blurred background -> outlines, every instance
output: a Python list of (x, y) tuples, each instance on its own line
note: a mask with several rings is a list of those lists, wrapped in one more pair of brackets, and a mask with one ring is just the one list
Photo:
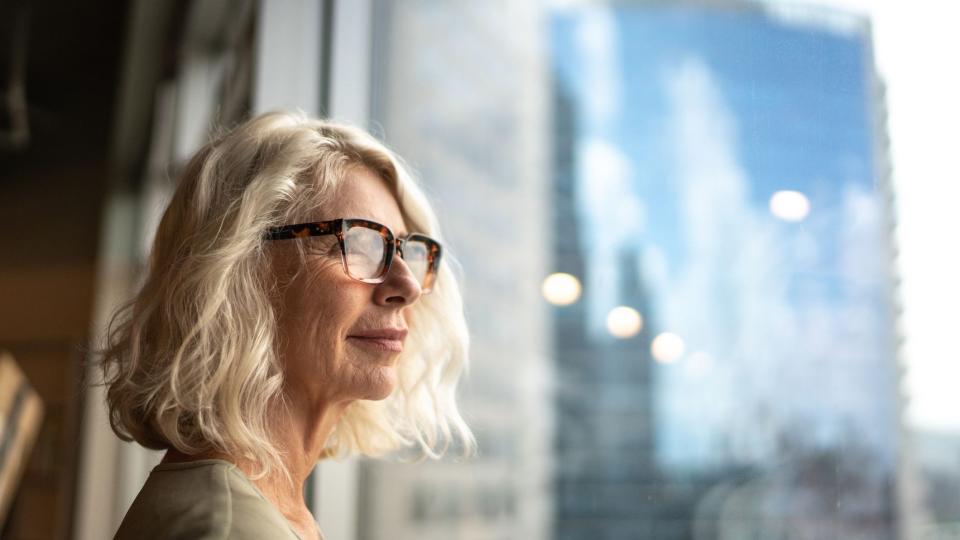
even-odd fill
[[(960, 78), (956, 66), (960, 9), (949, 2), (840, 1), (308, 0), (1, 0), (0, 19), (0, 348), (9, 351), (45, 404), (44, 420), (12, 495), (0, 537), (14, 539), (110, 538), (159, 455), (119, 441), (107, 427), (101, 389), (90, 386), (85, 362), (110, 313), (134, 291), (154, 227), (185, 161), (215, 127), (275, 108), (296, 108), (365, 126), (412, 163), (437, 207), (450, 250), (463, 264), (467, 314), (473, 335), (472, 370), (462, 389), (465, 412), (481, 443), (477, 460), (414, 464), (361, 460), (319, 465), (305, 493), (328, 538), (340, 540), (420, 539), (960, 539), (960, 349), (956, 337), (960, 260), (955, 249)], [(0, 476), (12, 474), (16, 423), (0, 422)], [(11, 396), (0, 395), (0, 411), (10, 411)]]

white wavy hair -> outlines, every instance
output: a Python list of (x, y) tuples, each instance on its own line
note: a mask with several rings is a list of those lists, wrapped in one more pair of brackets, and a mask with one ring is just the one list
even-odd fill
[[(277, 291), (263, 237), (267, 228), (300, 221), (329, 200), (350, 167), (365, 166), (386, 180), (396, 196), (408, 228), (442, 240), (435, 215), (425, 195), (399, 157), (366, 132), (350, 125), (309, 118), (300, 113), (274, 112), (259, 116), (210, 141), (189, 160), (157, 231), (144, 284), (135, 297), (114, 315), (103, 351), (102, 365), (112, 428), (123, 439), (154, 449), (175, 449), (188, 455), (214, 451), (254, 462), (257, 478), (278, 467), (286, 472), (282, 454), (271, 439), (269, 412), (283, 402), (283, 374), (277, 354), (277, 317), (269, 298)], [(451, 268), (456, 262), (446, 251), (434, 288), (411, 308), (410, 333), (398, 363), (398, 387), (383, 401), (356, 400), (346, 410), (333, 431), (324, 455), (379, 455), (417, 445), (425, 456), (438, 458), (458, 441), (466, 454), (475, 450), (475, 438), (459, 413), (454, 391), (468, 363), (468, 334), (458, 282)]]

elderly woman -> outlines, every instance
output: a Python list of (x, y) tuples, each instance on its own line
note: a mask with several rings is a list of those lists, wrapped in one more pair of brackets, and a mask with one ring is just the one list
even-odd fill
[(435, 213), (399, 159), (373, 137), (357, 128), (283, 112), (261, 115), (206, 145), (190, 160), (158, 228), (145, 282), (137, 295), (113, 320), (103, 361), (112, 427), (121, 438), (166, 451), (123, 520), (116, 538), (211, 538), (302, 539), (323, 538), (303, 498), (304, 482), (319, 459), (352, 455), (377, 456), (415, 444), (428, 456), (439, 457), (454, 440), (472, 451), (474, 441), (457, 408), (454, 389), (467, 361), (467, 331), (458, 286), (442, 246)]

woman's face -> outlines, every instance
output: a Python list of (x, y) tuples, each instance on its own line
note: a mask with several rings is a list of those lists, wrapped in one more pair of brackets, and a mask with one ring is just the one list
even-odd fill
[[(405, 346), (405, 338), (387, 342), (362, 336), (384, 331), (399, 331), (405, 336), (408, 312), (421, 296), (421, 287), (401, 257), (395, 256), (383, 283), (373, 284), (356, 281), (345, 274), (334, 235), (280, 242), (310, 242), (310, 249), (303, 264), (293, 245), (284, 245), (275, 250), (274, 267), (280, 276), (295, 276), (282, 293), (278, 316), (279, 347), (289, 395), (294, 398), (304, 398), (314, 405), (339, 403), (360, 399), (385, 399), (397, 385), (396, 369), (400, 352), (394, 349)], [(310, 217), (313, 222), (341, 218), (364, 218), (386, 225), (398, 237), (413, 231), (407, 230), (399, 207), (385, 181), (366, 168), (356, 167), (349, 170), (331, 203), (323, 210), (324, 214)]]

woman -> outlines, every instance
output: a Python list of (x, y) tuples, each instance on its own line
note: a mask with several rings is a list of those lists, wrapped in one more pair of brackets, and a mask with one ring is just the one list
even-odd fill
[(287, 113), (269, 113), (254, 119), (207, 144), (190, 160), (158, 228), (145, 283), (135, 298), (114, 318), (103, 361), (112, 427), (121, 438), (167, 452), (126, 515), (116, 538), (322, 538), (302, 496), (304, 483), (319, 458), (359, 454), (375, 456), (415, 444), (428, 456), (439, 457), (458, 437), (469, 451), (475, 445), (455, 403), (455, 387), (467, 361), (467, 333), (459, 288), (438, 238), (437, 220), (424, 195), (396, 156), (361, 129)]

